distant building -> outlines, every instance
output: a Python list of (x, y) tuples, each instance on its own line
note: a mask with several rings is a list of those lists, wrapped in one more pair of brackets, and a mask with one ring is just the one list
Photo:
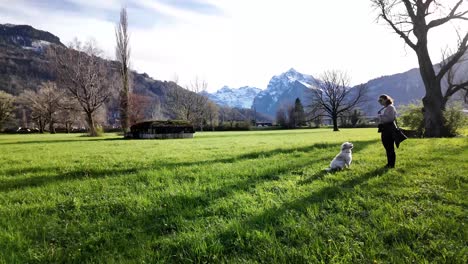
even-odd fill
[(269, 127), (273, 126), (273, 123), (271, 122), (256, 122), (255, 125), (257, 127)]
[(130, 132), (125, 135), (126, 138), (145, 139), (164, 139), (187, 138), (193, 138), (193, 135), (195, 132), (193, 125), (188, 122), (184, 121), (176, 120), (168, 120), (166, 121), (147, 121), (135, 124), (130, 127)]

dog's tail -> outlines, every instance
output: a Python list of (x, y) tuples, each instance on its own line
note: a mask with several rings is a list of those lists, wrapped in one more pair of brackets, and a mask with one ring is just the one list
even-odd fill
[(329, 172), (333, 170), (330, 166), (329, 168), (326, 168), (325, 171)]

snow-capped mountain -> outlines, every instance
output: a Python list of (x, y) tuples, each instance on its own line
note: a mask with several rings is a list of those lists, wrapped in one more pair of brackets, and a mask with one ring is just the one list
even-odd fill
[(65, 47), (60, 41), (58, 37), (46, 31), (39, 30), (27, 25), (0, 24), (0, 28), (1, 44), (7, 44), (21, 47), (25, 49), (41, 49), (46, 46), (50, 45), (51, 43)]
[(255, 97), (262, 89), (247, 86), (238, 88), (237, 89), (224, 86), (219, 90), (214, 93), (208, 93), (208, 98), (213, 101), (219, 105), (233, 107), (250, 109), (252, 105), (253, 101)]
[(286, 72), (279, 75), (273, 76), (268, 85), (266, 90), (261, 91), (255, 98), (252, 106), (256, 111), (267, 115), (274, 119), (274, 117), (278, 108), (292, 104), (294, 104), (295, 98), (299, 98), (304, 102), (307, 98), (306, 90), (315, 86), (316, 80), (310, 75), (303, 74), (292, 68)]

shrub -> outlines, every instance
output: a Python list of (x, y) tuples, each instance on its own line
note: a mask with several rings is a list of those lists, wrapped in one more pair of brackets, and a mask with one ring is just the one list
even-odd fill
[(98, 137), (104, 136), (104, 130), (102, 126), (101, 125), (97, 125), (96, 128), (96, 132)]
[[(425, 131), (424, 122), (424, 118), (422, 110), (422, 105), (422, 102), (412, 103), (400, 107), (400, 115), (398, 119), (401, 123), (399, 124), (412, 130), (416, 131), (417, 134), (423, 135)], [(450, 135), (454, 136), (458, 134), (459, 130), (468, 124), (468, 118), (463, 114), (462, 109), (462, 105), (458, 103), (447, 104), (446, 110), (444, 111), (445, 123)]]
[(457, 135), (460, 130), (461, 129), (468, 124), (468, 119), (466, 115), (462, 112), (463, 108), (461, 104), (462, 103), (456, 103), (447, 108), (445, 112), (444, 111), (445, 122), (447, 128), (450, 134), (450, 135), (454, 136)]
[(416, 131), (417, 134), (421, 134), (421, 136), (424, 132), (424, 118), (422, 110), (422, 103), (420, 102), (414, 102), (416, 103), (411, 103), (407, 105), (400, 106), (399, 110), (400, 114), (398, 118), (399, 122), (400, 121), (399, 125), (410, 129)]

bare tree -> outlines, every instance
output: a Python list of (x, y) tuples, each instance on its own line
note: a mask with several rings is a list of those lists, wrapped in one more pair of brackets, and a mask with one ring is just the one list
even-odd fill
[(307, 111), (306, 114), (306, 118), (310, 125), (313, 123), (315, 127), (320, 127), (320, 126), (323, 122), (323, 118), (326, 117), (326, 112), (321, 108), (313, 108), (311, 107), (313, 106), (310, 105), (306, 106)]
[(281, 126), (282, 127), (286, 127), (288, 123), (287, 112), (286, 108), (283, 106), (281, 106), (281, 107), (277, 109), (276, 114), (276, 121), (277, 125)]
[(90, 40), (83, 45), (76, 39), (70, 44), (68, 49), (54, 46), (50, 50), (59, 85), (67, 89), (71, 96), (77, 100), (86, 116), (86, 121), (88, 125), (90, 136), (98, 136), (96, 128), (95, 115), (97, 111), (111, 96), (111, 80), (109, 68), (106, 64), (106, 61), (99, 57), (103, 53), (97, 46), (94, 41)]
[(60, 105), (60, 109), (57, 115), (58, 122), (65, 126), (66, 132), (69, 133), (72, 131), (72, 126), (80, 123), (82, 118), (81, 117), (82, 114), (80, 108), (81, 108), (77, 101), (73, 98), (71, 98), (65, 95), (61, 101)]
[(128, 114), (129, 114), (129, 118), (130, 124), (131, 125), (135, 124), (144, 120), (148, 112), (150, 112), (150, 109), (152, 101), (151, 97), (143, 95), (132, 93), (131, 93), (129, 97), (130, 106)]
[(0, 130), (5, 122), (11, 117), (14, 109), (14, 96), (2, 91), (0, 91)]
[[(467, 20), (468, 9), (466, 6), (467, 0), (460, 0), (444, 1), (444, 4), (436, 0), (371, 0), (375, 6), (379, 11), (379, 17), (386, 21), (391, 27), (404, 41), (410, 48), (414, 50), (418, 58), (420, 72), (425, 88), (426, 93), (423, 99), (425, 126), (425, 137), (437, 137), (448, 136), (449, 132), (445, 124), (443, 113), (445, 109), (447, 98), (459, 90), (467, 89), (466, 84), (461, 83), (455, 84), (444, 95), (442, 89), (442, 80), (466, 52), (468, 48), (468, 31), (464, 36), (460, 36), (457, 49), (447, 60), (442, 63), (438, 72), (434, 69), (428, 48), (428, 34), (431, 29), (444, 25), (451, 21), (458, 20)], [(453, 3), (450, 7), (448, 2)]]
[(320, 78), (321, 81), (317, 81), (317, 89), (313, 88), (309, 90), (311, 94), (310, 97), (311, 101), (310, 108), (312, 113), (324, 115), (332, 119), (334, 131), (339, 131), (338, 126), (338, 118), (341, 114), (354, 108), (367, 100), (366, 96), (367, 88), (364, 84), (352, 89), (349, 86), (349, 78), (345, 73), (338, 71), (325, 71)]
[(217, 123), (219, 116), (219, 107), (213, 102), (208, 100), (206, 114), (206, 118), (210, 125), (212, 131), (214, 131), (214, 129)]
[(218, 113), (219, 117), (219, 126), (223, 126), (225, 121), (226, 122), (229, 118), (229, 113), (231, 110), (231, 108), (230, 107), (222, 106), (219, 109)]
[[(468, 101), (468, 77), (466, 73), (468, 71), (468, 67), (466, 63), (468, 60), (468, 54), (465, 54), (454, 66), (450, 68), (444, 78), (446, 82), (446, 87), (444, 98), (444, 106), (450, 98), (458, 92), (461, 91), (465, 94), (461, 94), (466, 104)], [(449, 60), (449, 56), (445, 53), (443, 53), (443, 60), (440, 65), (442, 68)]]
[(194, 115), (192, 115), (192, 119), (190, 120), (193, 124), (197, 124), (202, 132), (206, 113), (207, 109), (208, 97), (203, 93), (207, 91), (208, 84), (205, 80), (201, 80), (197, 77), (185, 88), (193, 93), (191, 98), (190, 98), (194, 107)]
[(32, 118), (38, 125), (41, 133), (43, 133), (45, 125), (48, 123), (49, 125), (49, 133), (55, 133), (55, 129), (54, 125), (57, 121), (57, 114), (61, 106), (61, 102), (63, 98), (63, 92), (57, 88), (56, 84), (52, 82), (43, 82), (38, 91), (28, 90), (24, 91), (20, 96), (20, 100), (24, 105), (25, 107), (30, 109)]
[(189, 121), (197, 125), (202, 129), (203, 127), (204, 116), (208, 99), (202, 92), (206, 91), (208, 85), (206, 81), (198, 79), (198, 77), (193, 81), (183, 89), (177, 85), (177, 80), (171, 84), (169, 94), (169, 105), (171, 105), (172, 109), (176, 114), (177, 118), (184, 120)]
[(174, 80), (169, 83), (168, 90), (168, 105), (175, 114), (177, 119), (185, 120), (187, 121), (191, 119), (193, 114), (194, 108), (191, 102), (191, 93), (178, 85), (178, 77), (174, 75)]
[(130, 86), (130, 38), (128, 32), (128, 20), (126, 8), (122, 8), (120, 14), (120, 20), (115, 30), (116, 40), (116, 56), (117, 60), (120, 64), (120, 76), (122, 84), (120, 94), (120, 116), (122, 129), (124, 133), (129, 132), (130, 122), (129, 112), (130, 110), (129, 102)]
[(228, 116), (226, 117), (228, 118), (227, 121), (229, 121), (231, 129), (232, 128), (234, 128), (234, 123), (238, 124), (239, 121), (244, 120), (245, 117), (242, 114), (239, 110), (238, 108), (232, 108), (228, 111), (227, 112)]

